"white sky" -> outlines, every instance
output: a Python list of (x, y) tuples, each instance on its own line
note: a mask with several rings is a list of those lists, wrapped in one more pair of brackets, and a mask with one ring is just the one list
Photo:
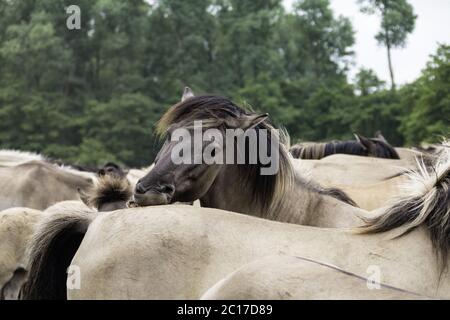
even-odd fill
[[(396, 81), (399, 84), (410, 82), (417, 78), (429, 59), (429, 55), (435, 53), (437, 48), (438, 43), (445, 43), (450, 44), (450, 0), (407, 0), (413, 5), (416, 15), (418, 15), (414, 32), (407, 38), (407, 46), (403, 49), (395, 49), (392, 56)], [(374, 36), (378, 32), (380, 25), (380, 18), (375, 15), (371, 16), (360, 13), (357, 0), (330, 0), (332, 7), (336, 15), (342, 15), (348, 17), (351, 21), (356, 32), (355, 37), (356, 42), (354, 47), (355, 55), (355, 65), (351, 71), (351, 78), (361, 66), (373, 69), (381, 79), (389, 82), (389, 75), (385, 48), (378, 46)], [(294, 0), (284, 0), (286, 7), (290, 8)]]

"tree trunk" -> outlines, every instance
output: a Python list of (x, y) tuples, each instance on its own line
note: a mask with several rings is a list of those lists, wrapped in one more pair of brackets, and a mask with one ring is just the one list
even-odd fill
[[(391, 81), (391, 90), (394, 91), (396, 87), (392, 62), (391, 53), (391, 44), (387, 27), (384, 28), (386, 46), (387, 50), (388, 62), (389, 69)], [(383, 8), (382, 12), (383, 20), (385, 20), (386, 12), (388, 9), (388, 1), (384, 0), (383, 3)]]
[(390, 74), (391, 82), (391, 90), (395, 91), (394, 90), (396, 89), (396, 85), (395, 83), (393, 67), (392, 63), (391, 52), (391, 47), (389, 39), (386, 33), (387, 54), (388, 58), (388, 62)]

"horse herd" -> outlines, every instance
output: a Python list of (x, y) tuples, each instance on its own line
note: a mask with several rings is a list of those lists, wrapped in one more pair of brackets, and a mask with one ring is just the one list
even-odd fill
[[(289, 137), (282, 133), (271, 143), (279, 154), (279, 168), (275, 175), (261, 175), (262, 162), (238, 164), (174, 163), (170, 157), (177, 143), (169, 137), (175, 128), (193, 131), (193, 122), (201, 120), (221, 133), (230, 128), (265, 130), (275, 129), (267, 117), (245, 110), (226, 98), (215, 96), (195, 96), (187, 87), (181, 101), (170, 108), (158, 123), (157, 132), (165, 141), (154, 162), (147, 168), (125, 170), (113, 163), (91, 170), (63, 164), (33, 153), (4, 150), (0, 151), (0, 224), (0, 299), (450, 299), (449, 251), (450, 243), (450, 145), (447, 141), (428, 150), (392, 147), (380, 132), (370, 139), (357, 134), (355, 141), (320, 143), (302, 143), (289, 147)], [(235, 149), (234, 143), (222, 142), (221, 149)]]

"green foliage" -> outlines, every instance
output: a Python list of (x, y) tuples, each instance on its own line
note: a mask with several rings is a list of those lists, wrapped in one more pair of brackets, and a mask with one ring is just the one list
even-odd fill
[(151, 99), (139, 93), (126, 93), (118, 96), (113, 96), (109, 102), (99, 102), (95, 100), (88, 102), (86, 112), (81, 127), (81, 134), (83, 138), (81, 146), (80, 155), (81, 159), (89, 159), (92, 163), (93, 159), (88, 158), (96, 154), (95, 148), (97, 148), (102, 156), (102, 162), (108, 154), (110, 159), (126, 163), (132, 163), (147, 164), (152, 161), (151, 153), (154, 149), (156, 142), (152, 136), (152, 132), (153, 126), (162, 114), (162, 108), (158, 107)]
[(406, 43), (407, 35), (413, 32), (415, 25), (415, 21), (417, 17), (414, 13), (413, 6), (406, 1), (408, 0), (358, 0), (362, 5), (362, 11), (366, 13), (371, 14), (378, 12), (382, 14), (381, 29), (375, 37), (381, 45), (386, 45), (386, 41), (393, 47), (403, 47)]
[(415, 82), (409, 86), (405, 87), (402, 93), (403, 99), (403, 109), (408, 110), (403, 118), (401, 129), (404, 134), (407, 143), (413, 144), (419, 141), (432, 142), (439, 142), (444, 137), (449, 137), (450, 131), (450, 45), (440, 45), (436, 54), (432, 56), (431, 60), (423, 72), (422, 76)]
[(394, 73), (391, 58), (391, 48), (405, 47), (408, 34), (412, 33), (414, 29), (417, 17), (414, 13), (413, 6), (406, 1), (408, 0), (357, 0), (361, 5), (361, 11), (370, 14), (379, 13), (381, 16), (381, 28), (375, 37), (379, 44), (384, 46), (387, 48), (390, 73), (391, 75), (392, 89), (395, 89)]
[[(35, 151), (74, 163), (93, 165), (112, 160), (133, 167), (145, 166), (152, 162), (160, 144), (153, 134), (154, 125), (167, 108), (178, 101), (184, 86), (190, 85), (197, 94), (212, 93), (226, 95), (243, 104), (249, 104), (256, 110), (268, 112), (276, 124), (286, 127), (293, 140), (322, 140), (350, 138), (354, 130), (371, 136), (377, 129), (396, 144), (432, 141), (440, 134), (448, 134), (449, 104), (448, 88), (449, 78), (448, 46), (442, 46), (420, 79), (396, 92), (387, 91), (383, 84), (371, 70), (360, 70), (353, 85), (347, 81), (348, 66), (353, 56), (354, 32), (350, 21), (333, 13), (327, 0), (296, 0), (293, 12), (285, 12), (281, 0), (161, 0), (154, 2), (139, 0), (78, 0), (81, 11), (81, 30), (67, 30), (65, 7), (72, 4), (70, 0), (0, 1), (0, 147)], [(374, 10), (387, 3), (382, 26), (386, 30), (391, 46), (401, 46), (413, 27), (415, 18), (406, 1), (384, 1), (366, 0), (363, 5)]]
[(374, 93), (378, 92), (384, 88), (385, 82), (380, 80), (373, 70), (364, 68), (361, 68), (359, 72), (356, 74), (355, 81), (355, 88), (361, 96), (367, 96)]

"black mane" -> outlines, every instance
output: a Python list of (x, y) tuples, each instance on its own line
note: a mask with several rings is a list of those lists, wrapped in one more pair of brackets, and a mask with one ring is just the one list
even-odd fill
[(330, 142), (325, 145), (324, 157), (334, 154), (347, 154), (364, 156), (368, 156), (368, 150), (361, 145), (361, 144), (356, 141), (339, 141), (335, 142)]
[(358, 141), (353, 140), (345, 141), (335, 141), (324, 143), (317, 143), (297, 144), (292, 147), (290, 151), (294, 158), (309, 159), (316, 159), (318, 160), (331, 155), (338, 154), (348, 154), (352, 155), (373, 157), (391, 159), (400, 159), (399, 155), (393, 147), (381, 139), (374, 138), (370, 139), (373, 146), (370, 150)]

